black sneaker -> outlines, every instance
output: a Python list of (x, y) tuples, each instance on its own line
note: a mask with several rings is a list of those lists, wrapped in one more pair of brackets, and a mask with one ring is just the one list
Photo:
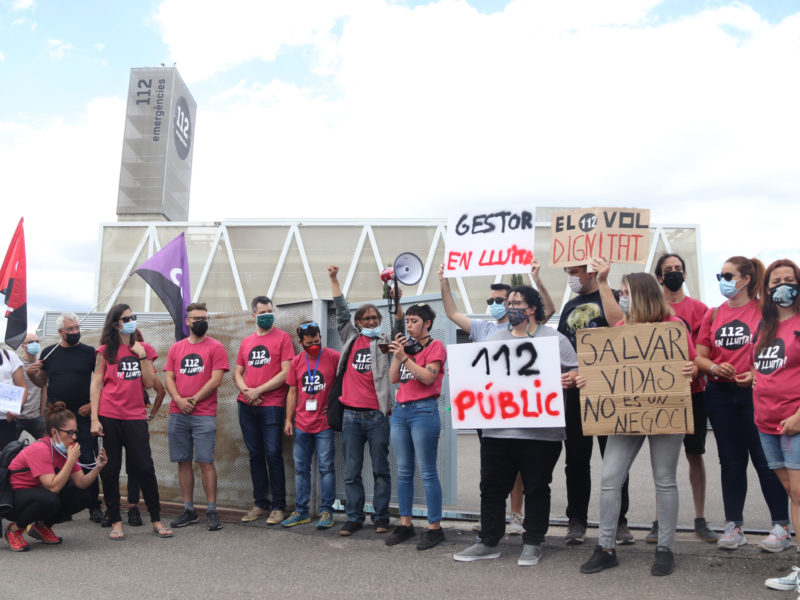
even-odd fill
[(103, 513), (102, 508), (99, 506), (90, 510), (90, 520), (95, 523), (102, 523), (103, 519)]
[(413, 525), (409, 526), (399, 525), (394, 530), (387, 538), (385, 541), (385, 545), (390, 546), (396, 545), (411, 538), (415, 537), (416, 534)]
[(199, 518), (196, 510), (192, 509), (184, 508), (184, 509), (177, 519), (173, 520), (170, 525), (174, 528), (182, 527), (197, 523), (199, 522)]
[(651, 575), (656, 576), (665, 576), (671, 574), (674, 570), (674, 556), (671, 550), (663, 546), (656, 546), (655, 559), (651, 571)]
[(130, 506), (128, 512), (128, 524), (131, 526), (142, 526), (143, 522), (141, 518), (140, 512), (137, 506)]
[(439, 528), (437, 529), (426, 529), (422, 534), (420, 540), (417, 545), (417, 550), (426, 550), (432, 548), (437, 545), (445, 539), (443, 529)]
[(219, 515), (217, 510), (213, 509), (208, 509), (206, 515), (207, 527), (209, 531), (216, 531), (222, 529), (223, 525), (220, 521)]
[(110, 528), (112, 524), (109, 516), (108, 511), (105, 511), (103, 515), (102, 521), (100, 523), (101, 527), (104, 528)]
[(390, 529), (390, 523), (388, 519), (377, 519), (374, 524), (376, 533), (387, 533)]
[(708, 525), (705, 518), (695, 518), (694, 526), (695, 534), (701, 539), (706, 542), (713, 543), (717, 542), (719, 539), (719, 535), (708, 527)]
[(619, 566), (615, 550), (613, 548), (610, 553), (605, 551), (600, 545), (597, 545), (590, 559), (580, 567), (580, 572), (586, 574), (596, 573), (608, 568)]
[(363, 526), (361, 523), (354, 521), (347, 521), (340, 530), (339, 534), (343, 536), (350, 536), (354, 533), (363, 528)]

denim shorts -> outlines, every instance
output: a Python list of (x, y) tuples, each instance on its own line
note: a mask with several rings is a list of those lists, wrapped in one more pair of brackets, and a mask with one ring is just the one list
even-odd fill
[(176, 413), (170, 413), (167, 430), (168, 434), (168, 445), (171, 462), (184, 462), (192, 460), (194, 451), (194, 461), (204, 463), (214, 463), (216, 428), (216, 416), (210, 415), (188, 415)]
[(794, 470), (800, 470), (800, 434), (796, 434), (791, 436), (786, 435), (768, 434), (759, 431), (759, 435), (762, 447), (768, 463), (769, 468), (773, 470), (784, 468)]

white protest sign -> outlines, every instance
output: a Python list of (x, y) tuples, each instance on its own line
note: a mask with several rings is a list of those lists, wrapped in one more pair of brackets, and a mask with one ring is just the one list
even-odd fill
[(493, 210), (485, 213), (477, 212), (457, 212), (449, 217), (445, 251), (444, 272), (445, 277), (512, 274), (529, 272), (533, 254), (535, 225), (533, 211), (518, 209), (514, 210)]
[(522, 428), (565, 427), (558, 337), (554, 337), (528, 338), (467, 344), (448, 345), (448, 359), (452, 424), (454, 429)]
[(21, 412), (22, 402), (25, 388), (6, 384), (0, 384), (0, 413), (11, 413), (19, 415)]

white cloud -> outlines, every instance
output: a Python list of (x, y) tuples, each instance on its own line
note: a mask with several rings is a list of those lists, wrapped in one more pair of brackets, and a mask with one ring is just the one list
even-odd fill
[(50, 48), (49, 54), (58, 60), (62, 60), (68, 51), (74, 48), (74, 47), (71, 43), (67, 43), (60, 40), (52, 39), (47, 41)]
[(11, 4), (11, 9), (14, 11), (19, 11), (33, 9), (35, 8), (35, 0), (14, 0)]
[(92, 48), (98, 51), (99, 52), (103, 52), (105, 45), (104, 43), (94, 43), (96, 44), (92, 44)]
[(5, 55), (1, 50), (0, 52), (0, 62), (6, 62), (6, 59)]

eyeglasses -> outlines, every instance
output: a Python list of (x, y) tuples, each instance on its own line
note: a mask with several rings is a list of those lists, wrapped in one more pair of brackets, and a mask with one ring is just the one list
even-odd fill
[(57, 429), (58, 431), (63, 433), (72, 438), (77, 438), (77, 430), (69, 430)]
[(360, 321), (379, 321), (380, 319), (378, 315), (365, 315), (360, 318)]
[(722, 281), (723, 279), (728, 282), (729, 282), (736, 276), (732, 273), (728, 272), (729, 273), (720, 273), (716, 274), (716, 277), (718, 281)]
[(526, 302), (522, 301), (509, 301), (507, 304), (509, 308), (529, 308)]
[(487, 305), (491, 306), (493, 304), (502, 304), (506, 302), (506, 299), (502, 297), (497, 297), (495, 298), (490, 298), (486, 300), (487, 304)]
[(138, 316), (134, 315), (130, 315), (132, 316), (127, 316), (123, 317), (122, 316), (120, 320), (124, 323), (127, 323), (131, 321), (136, 321)]
[(192, 322), (208, 322), (209, 318), (207, 316), (203, 317), (188, 317), (188, 320)]
[(299, 325), (299, 329), (305, 330), (309, 328), (319, 328), (319, 326), (317, 322), (311, 321), (312, 322), (303, 323)]

